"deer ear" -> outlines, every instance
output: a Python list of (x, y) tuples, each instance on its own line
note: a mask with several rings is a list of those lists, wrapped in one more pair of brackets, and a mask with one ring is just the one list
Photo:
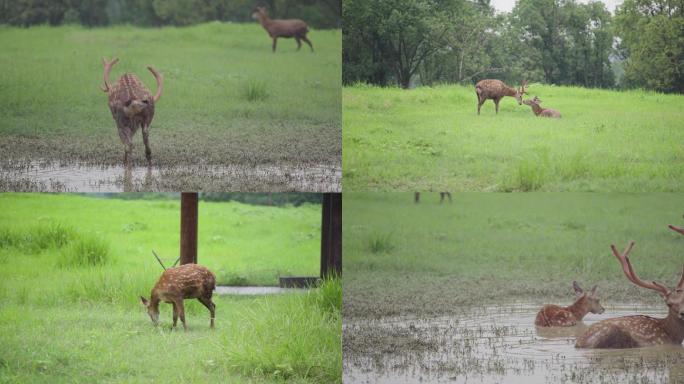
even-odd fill
[(573, 288), (578, 295), (582, 294), (583, 293), (583, 289), (582, 289), (577, 281), (573, 281)]
[(140, 297), (141, 301), (144, 306), (148, 306), (148, 301), (145, 297), (141, 296)]

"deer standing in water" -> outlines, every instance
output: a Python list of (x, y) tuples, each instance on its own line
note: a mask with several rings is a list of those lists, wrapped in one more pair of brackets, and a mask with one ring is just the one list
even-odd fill
[(159, 303), (162, 301), (173, 304), (173, 327), (175, 327), (179, 316), (185, 330), (187, 330), (185, 319), (183, 300), (188, 299), (197, 298), (211, 313), (210, 328), (214, 327), (215, 309), (215, 305), (211, 300), (213, 291), (215, 288), (215, 277), (213, 273), (203, 266), (195, 264), (186, 264), (165, 270), (151, 291), (151, 296), (149, 300), (142, 296), (140, 298), (154, 324), (158, 326), (159, 320)]
[(276, 52), (277, 38), (294, 38), (297, 43), (297, 50), (301, 50), (301, 43), (302, 39), (308, 45), (313, 53), (313, 47), (311, 41), (305, 36), (308, 32), (308, 26), (304, 21), (297, 19), (285, 19), (287, 20), (273, 19), (269, 18), (264, 7), (256, 7), (252, 14), (252, 18), (259, 21), (259, 22), (273, 40), (272, 51)]
[(522, 105), (522, 97), (527, 91), (527, 81), (523, 80), (520, 87), (518, 89), (512, 88), (508, 86), (500, 80), (492, 79), (486, 79), (478, 82), (475, 86), (478, 99), (478, 116), (480, 113), (480, 109), (482, 105), (488, 98), (494, 100), (496, 113), (498, 114), (499, 102), (504, 96), (514, 97), (517, 101), (519, 105)]
[(116, 83), (110, 84), (109, 77), (112, 68), (119, 60), (118, 58), (108, 61), (103, 58), (104, 70), (104, 83), (102, 90), (108, 94), (110, 111), (116, 123), (121, 141), (125, 148), (124, 163), (126, 167), (130, 166), (131, 156), (133, 147), (132, 138), (136, 131), (141, 127), (145, 149), (146, 160), (151, 164), (151, 151), (149, 141), (149, 128), (154, 116), (155, 105), (160, 99), (163, 88), (163, 76), (152, 67), (147, 67), (156, 79), (157, 85), (157, 93), (153, 96), (138, 77), (134, 74), (127, 73), (122, 75)]
[(597, 314), (603, 313), (604, 309), (600, 304), (599, 299), (596, 294), (597, 286), (595, 285), (589, 293), (585, 292), (576, 281), (573, 281), (573, 288), (577, 297), (576, 301), (571, 306), (563, 307), (556, 305), (544, 305), (537, 315), (535, 321), (535, 325), (541, 327), (568, 327), (577, 325), (585, 316), (589, 312)]
[(667, 317), (663, 319), (640, 315), (622, 317), (603, 320), (590, 326), (587, 331), (578, 338), (575, 345), (578, 348), (630, 348), (669, 344), (680, 345), (684, 339), (684, 267), (680, 279), (673, 292), (665, 286), (656, 282), (646, 282), (637, 277), (631, 264), (628, 255), (635, 244), (632, 240), (621, 255), (615, 246), (611, 244), (611, 250), (620, 263), (627, 279), (638, 286), (656, 291), (662, 295), (669, 309)]
[(561, 114), (557, 111), (549, 108), (544, 108), (540, 106), (541, 101), (536, 95), (532, 100), (528, 99), (523, 101), (523, 103), (531, 107), (533, 112), (537, 116), (555, 118), (561, 118)]

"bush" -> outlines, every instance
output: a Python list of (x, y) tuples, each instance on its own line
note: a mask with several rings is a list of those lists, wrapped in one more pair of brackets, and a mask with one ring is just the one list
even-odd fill
[(104, 265), (109, 262), (110, 258), (109, 251), (109, 243), (98, 236), (94, 235), (83, 235), (63, 250), (58, 261), (59, 267), (66, 267), (73, 266), (78, 267)]

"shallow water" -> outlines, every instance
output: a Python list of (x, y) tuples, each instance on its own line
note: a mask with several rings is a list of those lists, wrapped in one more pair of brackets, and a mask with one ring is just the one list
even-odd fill
[(341, 190), (341, 172), (339, 168), (321, 165), (259, 165), (249, 166), (241, 165), (209, 166), (205, 165), (162, 167), (148, 167), (98, 166), (82, 163), (63, 163), (37, 160), (24, 163), (5, 166), (0, 174), (0, 189), (15, 191), (66, 192), (70, 191), (91, 192), (164, 191), (194, 189), (209, 191), (216, 190), (253, 191), (308, 191), (312, 192)]
[(575, 337), (594, 322), (613, 317), (640, 314), (662, 317), (666, 315), (664, 308), (624, 304), (607, 308), (603, 315), (587, 314), (584, 324), (576, 327), (555, 329), (537, 329), (534, 325), (534, 318), (540, 306), (528, 302), (503, 305), (465, 309), (461, 315), (426, 319), (404, 317), (375, 320), (344, 320), (343, 329), (345, 342), (343, 383), (549, 383), (684, 383), (684, 348), (676, 346), (615, 350), (584, 350), (574, 348)]

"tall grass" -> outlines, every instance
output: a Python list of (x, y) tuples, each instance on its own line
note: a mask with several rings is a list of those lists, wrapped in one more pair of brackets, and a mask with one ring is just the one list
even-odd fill
[(61, 252), (58, 261), (59, 267), (79, 267), (104, 265), (110, 261), (110, 245), (106, 240), (96, 235), (90, 234), (85, 234), (80, 236), (77, 240), (73, 242)]
[(49, 248), (62, 248), (72, 240), (75, 236), (75, 230), (71, 227), (56, 223), (41, 223), (26, 229), (18, 229), (15, 227), (0, 227), (0, 248), (18, 248), (27, 253), (37, 253), (45, 250)]

